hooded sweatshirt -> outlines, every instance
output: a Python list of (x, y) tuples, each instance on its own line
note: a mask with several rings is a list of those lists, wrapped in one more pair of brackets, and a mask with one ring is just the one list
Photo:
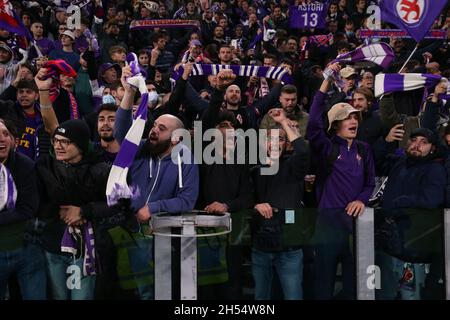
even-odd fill
[(11, 49), (10, 54), (11, 52), (11, 58), (8, 62), (0, 63), (0, 68), (3, 69), (4, 74), (2, 79), (0, 79), (0, 94), (7, 88), (8, 88), (15, 78), (16, 77), (18, 68), (17, 69), (18, 64), (14, 64), (13, 54)]
[[(148, 204), (151, 213), (167, 212), (172, 213), (189, 211), (194, 208), (199, 192), (199, 178), (198, 167), (194, 164), (194, 160), (192, 155), (187, 147), (183, 146), (180, 151), (180, 155), (181, 161), (173, 162), (170, 154), (162, 158), (156, 156), (150, 157), (142, 152), (146, 140), (142, 140), (138, 148), (137, 155), (129, 169), (128, 178), (133, 188), (137, 188), (137, 196), (131, 202), (132, 208), (136, 211)], [(115, 131), (115, 137), (121, 144), (132, 123), (132, 111), (119, 108), (116, 114)], [(186, 163), (182, 161), (184, 155), (190, 159), (190, 163)]]

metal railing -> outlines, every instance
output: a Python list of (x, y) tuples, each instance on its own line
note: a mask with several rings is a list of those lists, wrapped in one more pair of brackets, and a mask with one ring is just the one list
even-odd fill
[[(375, 294), (380, 282), (380, 269), (375, 263), (375, 212), (373, 208), (366, 208), (364, 214), (355, 220), (354, 239), (356, 278), (356, 299), (361, 300), (375, 300)], [(182, 227), (180, 252), (181, 276), (181, 300), (187, 300), (197, 299), (197, 251), (195, 223), (183, 223), (182, 225), (174, 220), (174, 227)], [(167, 300), (172, 299), (172, 283), (171, 238), (171, 227), (163, 224), (154, 237), (155, 255), (155, 299), (162, 299)], [(443, 240), (442, 253), (445, 263), (444, 270), (445, 298), (450, 301), (450, 209), (443, 209), (443, 222)], [(249, 230), (248, 226), (244, 226), (244, 230)], [(224, 226), (223, 221), (217, 225)], [(231, 230), (231, 218), (230, 220), (230, 232)], [(180, 237), (180, 233), (175, 236)], [(241, 234), (237, 238), (242, 238)]]

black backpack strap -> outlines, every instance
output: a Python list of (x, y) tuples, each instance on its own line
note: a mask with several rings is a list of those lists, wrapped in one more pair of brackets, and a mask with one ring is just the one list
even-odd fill
[(363, 143), (359, 142), (361, 141), (356, 141), (357, 146), (357, 150), (358, 154), (362, 157), (363, 161), (364, 169), (364, 176), (367, 181), (368, 175), (368, 159), (367, 150)]
[(339, 145), (335, 143), (333, 143), (331, 152), (328, 156), (327, 161), (327, 170), (326, 177), (328, 177), (332, 172), (334, 163), (338, 158), (340, 153), (339, 149)]

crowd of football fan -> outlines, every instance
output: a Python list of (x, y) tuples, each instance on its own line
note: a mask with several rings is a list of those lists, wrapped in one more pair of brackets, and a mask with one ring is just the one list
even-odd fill
[[(447, 149), (450, 145), (449, 102), (438, 97), (448, 93), (450, 68), (450, 11), (447, 7), (437, 19), (432, 29), (447, 29), (447, 39), (424, 39), (406, 64), (415, 46), (414, 40), (402, 38), (371, 39), (389, 43), (396, 56), (387, 71), (374, 64), (329, 64), (334, 58), (366, 44), (358, 32), (368, 25), (367, 7), (378, 1), (360, 0), (331, 0), (324, 29), (291, 29), (289, 22), (289, 0), (171, 1), (98, 0), (82, 3), (80, 25), (71, 30), (72, 18), (66, 9), (71, 1), (9, 1), (33, 38), (33, 42), (0, 28), (0, 160), (10, 172), (17, 190), (16, 205), (0, 211), (0, 299), (154, 299), (153, 240), (147, 229), (151, 216), (162, 212), (178, 213), (198, 209), (210, 214), (231, 213), (231, 217), (250, 216), (251, 253), (241, 244), (233, 243), (228, 235), (198, 239), (198, 299), (244, 299), (244, 261), (251, 260), (254, 299), (355, 299), (353, 223), (365, 210), (371, 197), (387, 176), (376, 205), (393, 216), (402, 214), (404, 208), (444, 209), (450, 201), (450, 160)], [(271, 155), (266, 163), (202, 163), (172, 162), (171, 153), (180, 141), (171, 135), (178, 128), (193, 130), (195, 121), (201, 121), (203, 132), (215, 127), (223, 136), (238, 129), (267, 129), (268, 144), (259, 146)], [(422, 259), (397, 252), (388, 245), (377, 249), (376, 264), (381, 267), (382, 285), (376, 296), (380, 299), (415, 299), (442, 298), (442, 255), (435, 254)], [(142, 97), (126, 80), (132, 75), (125, 58), (130, 51), (136, 53), (148, 90), (148, 117), (138, 151), (128, 170), (128, 182), (140, 191), (136, 197), (108, 207), (105, 194), (109, 172), (122, 145), (128, 147), (126, 136)], [(378, 99), (374, 97), (375, 76), (379, 73), (423, 73), (443, 76), (443, 80), (429, 90), (388, 93)], [(294, 79), (292, 84), (256, 76), (242, 77), (225, 68), (216, 75), (191, 76), (195, 64), (208, 64), (282, 67)], [(305, 208), (317, 208), (313, 220), (314, 232), (306, 244), (284, 241), (283, 233), (291, 218), (300, 220)], [(197, 25), (129, 30), (131, 20), (170, 19), (197, 21)], [(239, 134), (215, 149), (221, 159), (230, 160)], [(262, 171), (278, 162), (276, 174), (266, 175)], [(342, 288), (335, 289), (339, 262)], [(174, 69), (182, 74), (176, 81), (170, 80)], [(273, 151), (274, 129), (280, 131)], [(324, 76), (325, 68), (340, 79)], [(192, 141), (199, 144), (206, 150), (204, 141)], [(316, 2), (295, 0), (295, 4)]]

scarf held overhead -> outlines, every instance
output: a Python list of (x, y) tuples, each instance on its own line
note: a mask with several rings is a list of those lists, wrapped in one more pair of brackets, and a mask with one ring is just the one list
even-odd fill
[(441, 81), (442, 77), (437, 75), (430, 74), (408, 73), (406, 74), (380, 74), (376, 75), (375, 80), (375, 97), (379, 97), (386, 93), (401, 91), (407, 91), (414, 90), (422, 88), (430, 88), (436, 85)]
[(361, 47), (356, 49), (352, 51), (338, 56), (332, 63), (338, 62), (343, 63), (347, 63), (351, 62), (353, 63), (365, 61), (375, 63), (383, 68), (387, 68), (393, 60), (395, 56), (392, 48), (388, 44), (382, 43), (377, 44), (373, 44)]
[[(350, 52), (340, 55), (334, 60), (330, 64), (336, 63), (337, 62), (345, 64), (349, 63), (366, 62), (371, 62), (380, 66), (385, 69), (390, 65), (394, 58), (394, 53), (392, 48), (388, 45), (384, 43), (378, 44), (372, 44), (361, 47), (354, 50)], [(324, 73), (325, 77), (332, 76), (335, 80), (336, 85), (342, 89), (344, 85), (344, 82), (341, 77), (339, 73), (335, 72), (329, 68), (325, 68)]]
[[(48, 71), (45, 79), (52, 77), (53, 81), (52, 85), (50, 89), (50, 98), (53, 104), (58, 97), (60, 92), (60, 75), (64, 75), (68, 77), (74, 78), (78, 77), (76, 71), (64, 60), (59, 59), (55, 60), (47, 61), (44, 66)], [(71, 92), (67, 91), (68, 93), (69, 99), (70, 115), (71, 119), (79, 119), (78, 105), (76, 100), (74, 96)]]
[(108, 206), (112, 206), (118, 203), (119, 199), (129, 199), (137, 194), (140, 190), (132, 190), (127, 183), (127, 174), (137, 152), (146, 123), (148, 107), (148, 91), (145, 84), (145, 80), (140, 72), (137, 56), (133, 53), (128, 53), (127, 60), (130, 65), (133, 76), (126, 80), (129, 84), (139, 89), (141, 95), (141, 102), (134, 116), (133, 123), (122, 142), (121, 146), (110, 172), (107, 183), (106, 193)]
[[(217, 75), (221, 70), (226, 69), (231, 69), (235, 75), (247, 77), (254, 76), (262, 78), (267, 78), (277, 80), (279, 80), (284, 83), (292, 83), (292, 78), (284, 67), (271, 67), (251, 65), (231, 65), (209, 64), (194, 64), (193, 69), (190, 76)], [(178, 70), (173, 72), (171, 78), (176, 81), (180, 78), (183, 73), (183, 67), (180, 67)]]

